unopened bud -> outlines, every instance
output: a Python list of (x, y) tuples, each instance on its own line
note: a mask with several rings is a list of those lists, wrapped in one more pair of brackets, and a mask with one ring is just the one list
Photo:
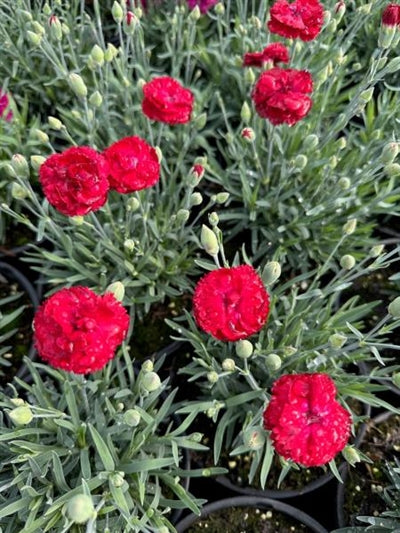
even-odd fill
[(26, 158), (21, 154), (14, 154), (11, 159), (11, 164), (17, 175), (24, 177), (27, 177), (29, 174), (29, 167)]
[(209, 222), (212, 227), (216, 227), (218, 225), (219, 221), (219, 217), (217, 213), (215, 212), (213, 212), (209, 214), (208, 217)]
[(124, 479), (125, 473), (121, 471), (110, 474), (110, 483), (115, 487), (119, 488), (120, 487), (124, 484)]
[(241, 137), (246, 141), (250, 143), (251, 143), (255, 140), (256, 136), (254, 131), (252, 128), (246, 127), (247, 128), (243, 128), (241, 132)]
[(190, 20), (194, 22), (200, 19), (201, 15), (201, 12), (199, 6), (196, 4), (194, 8), (192, 10), (189, 15), (189, 20)]
[(342, 229), (344, 234), (349, 235), (353, 233), (354, 233), (355, 230), (357, 225), (357, 219), (350, 219), (344, 224)]
[(194, 178), (195, 178), (193, 186), (196, 186), (204, 175), (205, 170), (203, 165), (197, 164), (195, 163), (192, 167), (190, 171), (190, 176)]
[(221, 192), (211, 198), (216, 202), (216, 203), (221, 204), (225, 203), (229, 198), (230, 194), (227, 192)]
[(135, 241), (131, 239), (126, 239), (124, 242), (124, 249), (128, 251), (128, 252), (132, 252), (134, 250), (135, 246)]
[(400, 68), (400, 57), (396, 57), (389, 62), (385, 69), (386, 73), (393, 73), (397, 72)]
[(106, 51), (104, 53), (104, 58), (106, 62), (111, 62), (118, 54), (118, 50), (113, 44), (109, 43), (108, 42)]
[(13, 423), (17, 426), (26, 425), (30, 423), (33, 419), (33, 415), (31, 410), (29, 406), (19, 406), (9, 412), (8, 414)]
[(85, 494), (78, 494), (70, 499), (68, 503), (67, 502), (66, 513), (67, 517), (73, 522), (77, 524), (85, 524), (88, 520), (94, 516), (95, 511), (92, 499), (91, 497)]
[[(253, 73), (253, 69), (249, 68), (250, 69), (247, 69), (245, 73), (244, 78), (246, 82), (252, 85), (255, 81), (256, 77), (254, 71)], [(242, 59), (241, 60), (242, 62)]]
[(251, 110), (247, 102), (244, 102), (242, 106), (240, 115), (242, 120), (245, 124), (248, 124), (251, 118)]
[(222, 361), (222, 366), (223, 370), (229, 372), (233, 372), (235, 369), (236, 365), (234, 360), (230, 358), (227, 358)]
[(308, 150), (312, 150), (317, 147), (319, 143), (319, 139), (317, 135), (313, 134), (310, 134), (304, 139), (303, 144), (304, 149), (308, 151)]
[(352, 446), (348, 445), (342, 450), (342, 454), (346, 461), (353, 467), (356, 463), (361, 462), (361, 459), (359, 454), (355, 448)]
[(364, 103), (368, 103), (371, 99), (373, 95), (374, 89), (373, 87), (370, 88), (361, 92), (360, 96), (360, 100)]
[(75, 73), (70, 73), (69, 78), (70, 85), (76, 96), (84, 98), (87, 96), (87, 88), (81, 76)]
[(351, 180), (347, 177), (343, 177), (339, 179), (338, 183), (339, 187), (343, 190), (347, 190), (350, 188), (351, 184)]
[(385, 173), (390, 177), (396, 177), (400, 175), (400, 164), (396, 163), (393, 163), (386, 165), (384, 168)]
[(276, 354), (270, 354), (266, 357), (265, 362), (266, 366), (269, 372), (273, 373), (280, 369), (282, 364), (282, 361), (280, 356)]
[(343, 269), (347, 270), (351, 270), (354, 267), (356, 262), (354, 256), (353, 256), (349, 254), (345, 254), (347, 255), (343, 255), (340, 260), (340, 265)]
[(329, 158), (329, 166), (331, 169), (335, 169), (338, 163), (338, 159), (336, 155), (334, 155)]
[(180, 224), (185, 224), (188, 219), (189, 219), (190, 215), (190, 211), (187, 209), (179, 209), (177, 213), (176, 214), (176, 218), (177, 222), (182, 223)]
[(214, 9), (216, 14), (219, 16), (220, 16), (224, 15), (225, 11), (225, 8), (222, 2), (220, 2), (216, 4)]
[(387, 164), (391, 164), (397, 156), (399, 152), (400, 144), (396, 142), (387, 143), (383, 150), (381, 155), (381, 159), (382, 163)]
[(194, 121), (194, 124), (197, 129), (198, 130), (202, 130), (205, 126), (207, 122), (207, 115), (206, 113), (202, 113), (196, 117)]
[(218, 373), (214, 371), (211, 371), (207, 373), (207, 379), (211, 384), (215, 384), (219, 379)]
[(139, 22), (136, 16), (133, 12), (129, 11), (126, 14), (124, 21), (124, 30), (127, 35), (133, 35), (134, 32), (136, 27), (139, 23)]
[(18, 183), (17, 182), (13, 182), (11, 188), (11, 194), (14, 199), (18, 200), (22, 200), (30, 196), (29, 191)]
[(237, 356), (243, 359), (247, 359), (248, 358), (252, 355), (253, 351), (253, 346), (251, 342), (247, 340), (243, 339), (245, 340), (240, 340), (236, 343), (235, 348), (235, 349)]
[(338, 23), (340, 22), (346, 10), (346, 6), (344, 1), (342, 0), (341, 0), (335, 4), (335, 18)]
[(34, 134), (39, 141), (45, 144), (49, 142), (49, 138), (47, 134), (41, 130), (39, 129), (35, 129), (34, 132)]
[(306, 167), (308, 162), (308, 158), (304, 155), (302, 154), (298, 154), (295, 158), (293, 162), (294, 167), (300, 170), (302, 170)]
[(138, 210), (140, 206), (140, 203), (138, 199), (134, 197), (132, 197), (128, 199), (126, 206), (127, 211), (129, 211), (134, 212)]
[(269, 285), (273, 283), (280, 277), (281, 273), (281, 268), (280, 264), (276, 261), (271, 261), (266, 264), (264, 268), (261, 276), (263, 281), (266, 285)]
[(46, 158), (38, 155), (34, 155), (30, 157), (30, 161), (31, 165), (34, 170), (38, 170), (41, 165), (45, 162)]
[(283, 348), (284, 355), (285, 357), (289, 357), (293, 355), (297, 352), (297, 348), (296, 348), (293, 346), (287, 346)]
[(345, 137), (340, 137), (336, 140), (335, 145), (338, 150), (343, 150), (347, 145), (347, 141)]
[(152, 392), (160, 388), (161, 384), (161, 382), (160, 378), (157, 373), (153, 372), (150, 372), (143, 374), (141, 380), (141, 384), (143, 388), (144, 389), (149, 392)]
[(60, 21), (58, 17), (54, 15), (50, 16), (48, 23), (49, 25), (50, 35), (56, 40), (60, 42), (63, 36), (62, 26)]
[(141, 368), (143, 372), (152, 372), (154, 368), (154, 365), (152, 361), (151, 360), (147, 360), (143, 362)]
[(156, 146), (155, 149), (158, 161), (160, 163), (162, 162), (163, 156), (161, 148), (158, 146)]
[(265, 434), (262, 429), (248, 428), (243, 435), (243, 442), (249, 449), (254, 450), (259, 450), (264, 446), (265, 442)]
[(190, 206), (195, 206), (199, 205), (203, 202), (203, 198), (200, 192), (195, 192), (191, 194), (190, 199)]
[(59, 131), (63, 128), (63, 124), (58, 118), (51, 116), (49, 116), (48, 119), (48, 123), (50, 127), (51, 128), (57, 131)]
[(50, 15), (52, 12), (52, 10), (49, 4), (48, 5), (47, 1), (43, 7), (43, 13), (46, 15)]
[(84, 221), (84, 217), (80, 215), (75, 215), (77, 216), (71, 216), (69, 220), (71, 221), (73, 225), (78, 226), (79, 226), (83, 225)]
[(111, 11), (114, 21), (118, 24), (120, 24), (122, 22), (124, 14), (123, 10), (120, 4), (116, 1), (114, 1)]
[(102, 67), (105, 59), (103, 50), (101, 49), (99, 45), (95, 44), (90, 52), (88, 66), (93, 70)]
[(109, 292), (113, 294), (116, 299), (120, 302), (122, 302), (124, 298), (125, 290), (123, 283), (119, 281), (117, 281), (112, 283), (107, 287), (106, 292)]
[(379, 257), (382, 253), (384, 250), (385, 246), (382, 244), (378, 245), (376, 245), (371, 248), (370, 252), (370, 256), (374, 258)]
[(388, 309), (388, 313), (394, 317), (395, 318), (400, 318), (400, 297), (397, 297), (389, 304)]
[(200, 240), (203, 247), (206, 252), (207, 253), (212, 256), (216, 256), (219, 251), (219, 245), (218, 240), (214, 232), (203, 223), (202, 227)]
[(101, 107), (102, 103), (103, 103), (103, 99), (99, 91), (95, 90), (97, 91), (93, 92), (89, 98), (89, 104), (97, 108)]
[(31, 43), (35, 46), (39, 46), (42, 40), (42, 35), (28, 30), (26, 33), (27, 36)]
[(336, 349), (339, 349), (343, 347), (347, 340), (347, 338), (345, 335), (338, 333), (334, 333), (336, 334), (332, 334), (329, 338), (329, 342), (332, 347)]
[(141, 417), (140, 413), (135, 409), (128, 409), (128, 410), (124, 412), (123, 417), (124, 422), (129, 426), (132, 427), (136, 427), (140, 424)]
[(189, 440), (193, 441), (194, 442), (201, 442), (202, 438), (203, 438), (203, 434), (199, 432), (195, 432), (189, 435), (188, 436)]
[(388, 25), (382, 24), (379, 31), (378, 40), (378, 47), (380, 48), (387, 49), (391, 47), (393, 41), (396, 34), (398, 30), (397, 25)]

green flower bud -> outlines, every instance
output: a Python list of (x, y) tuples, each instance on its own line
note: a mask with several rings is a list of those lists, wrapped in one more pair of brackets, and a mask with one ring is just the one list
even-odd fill
[(397, 72), (400, 68), (400, 57), (395, 57), (397, 58), (392, 59), (386, 67), (385, 70), (388, 73), (393, 73)]
[(118, 50), (113, 44), (109, 43), (108, 42), (106, 51), (104, 53), (104, 58), (106, 62), (111, 62), (118, 54), (119, 53)]
[(17, 407), (9, 412), (8, 414), (13, 423), (17, 426), (27, 425), (32, 421), (33, 415), (31, 410), (29, 406), (25, 405), (20, 405), (22, 406)]
[(195, 206), (199, 205), (203, 202), (203, 198), (200, 192), (194, 192), (190, 197), (190, 206)]
[(96, 90), (96, 91), (92, 93), (89, 99), (89, 104), (96, 108), (102, 107), (101, 106), (103, 102), (103, 99), (99, 91)]
[(340, 260), (340, 265), (343, 269), (347, 270), (351, 270), (354, 267), (356, 262), (354, 257), (352, 255), (348, 254), (344, 255), (343, 255)]
[(63, 34), (62, 25), (58, 17), (54, 15), (52, 15), (49, 19), (49, 27), (50, 33), (53, 38), (58, 41), (62, 41)]
[(15, 182), (13, 182), (11, 188), (11, 194), (13, 198), (17, 200), (21, 200), (26, 198), (30, 196), (29, 192), (26, 188)]
[(29, 175), (29, 167), (26, 159), (23, 155), (19, 154), (14, 154), (11, 159), (11, 164), (17, 175), (21, 176), (26, 177)]
[(385, 166), (384, 168), (385, 172), (388, 176), (389, 177), (395, 177), (400, 176), (400, 164), (396, 163), (392, 163), (390, 164)]
[(300, 170), (302, 170), (306, 167), (308, 162), (308, 158), (304, 155), (302, 154), (298, 154), (294, 160), (293, 163), (294, 167)]
[(395, 142), (391, 142), (391, 143), (386, 144), (382, 152), (381, 156), (381, 160), (385, 165), (388, 164), (392, 163), (399, 153), (400, 143)]
[(360, 96), (360, 100), (364, 103), (368, 103), (371, 99), (373, 95), (374, 89), (373, 87), (370, 88), (361, 92)]
[(195, 22), (200, 19), (201, 15), (201, 13), (200, 9), (198, 5), (196, 5), (189, 15), (189, 20)]
[(203, 223), (202, 227), (200, 240), (203, 247), (206, 252), (207, 253), (212, 256), (216, 256), (219, 251), (219, 245), (218, 240), (214, 232)]
[(293, 346), (287, 346), (283, 348), (284, 355), (285, 357), (289, 357), (293, 355), (297, 352), (297, 348), (296, 348)]
[(31, 43), (35, 46), (39, 46), (42, 40), (42, 35), (40, 34), (38, 34), (28, 30), (26, 33), (27, 36)]
[(328, 340), (332, 347), (336, 349), (339, 349), (343, 347), (347, 340), (347, 337), (344, 335), (339, 333), (335, 333), (330, 336)]
[(254, 428), (247, 428), (243, 435), (243, 441), (245, 445), (252, 450), (259, 450), (264, 446), (265, 442), (265, 434), (263, 430)]
[(52, 10), (49, 4), (46, 1), (46, 3), (43, 7), (43, 13), (46, 15), (50, 15), (52, 12)]
[(219, 379), (218, 373), (214, 371), (211, 371), (207, 373), (207, 379), (211, 384), (215, 384)]
[(51, 128), (57, 131), (59, 131), (63, 128), (63, 124), (58, 118), (51, 116), (49, 116), (48, 119), (48, 123), (50, 127)]
[(128, 252), (132, 252), (134, 250), (135, 246), (135, 241), (131, 239), (126, 239), (124, 242), (124, 249), (128, 251)]
[(113, 486), (118, 488), (122, 486), (123, 485), (125, 480), (124, 479), (125, 473), (121, 471), (119, 471), (111, 474), (109, 480), (110, 478), (110, 482)]
[(252, 128), (248, 127), (244, 128), (243, 128), (240, 134), (241, 136), (246, 142), (251, 143), (255, 140), (256, 136), (254, 131)]
[(194, 123), (194, 124), (197, 129), (198, 130), (202, 130), (205, 126), (207, 122), (207, 115), (206, 113), (202, 113), (195, 118)]
[(128, 11), (125, 16), (124, 23), (123, 25), (125, 33), (128, 35), (133, 35), (136, 28), (139, 23), (138, 19), (134, 13), (130, 11)]
[(209, 222), (212, 227), (216, 227), (218, 225), (219, 221), (219, 217), (217, 213), (215, 212), (213, 212), (209, 214), (208, 217)]
[(38, 170), (41, 165), (45, 162), (46, 158), (38, 155), (34, 155), (30, 157), (30, 161), (31, 165), (34, 170)]
[(99, 67), (103, 66), (104, 62), (104, 53), (100, 46), (96, 44), (95, 44), (92, 49), (90, 53), (90, 57), (94, 66)]
[(70, 221), (76, 226), (81, 226), (84, 222), (84, 217), (79, 215), (75, 215), (77, 216), (70, 217)]
[(338, 183), (339, 187), (343, 190), (347, 190), (350, 188), (351, 184), (351, 180), (347, 177), (343, 177), (339, 179)]
[(242, 120), (245, 124), (248, 124), (251, 118), (251, 110), (247, 102), (244, 102), (242, 106), (240, 115)]
[(380, 48), (387, 49), (391, 47), (394, 38), (398, 30), (397, 25), (387, 25), (381, 24), (378, 39), (378, 47)]
[(14, 405), (17, 406), (21, 406), (26, 404), (26, 402), (21, 398), (17, 397), (15, 398), (10, 398), (10, 402)]
[(265, 360), (265, 363), (269, 372), (273, 373), (280, 369), (282, 364), (282, 361), (279, 355), (272, 353), (267, 356)]
[(352, 446), (348, 445), (342, 450), (342, 454), (346, 461), (353, 467), (356, 463), (361, 462), (361, 459), (359, 454), (355, 448)]
[(126, 424), (131, 427), (136, 427), (140, 424), (141, 417), (140, 413), (135, 409), (129, 409), (123, 413), (123, 419), (125, 423)]
[(331, 169), (335, 169), (338, 163), (338, 159), (336, 155), (334, 155), (329, 158), (329, 166)]
[(124, 14), (123, 10), (120, 4), (116, 1), (114, 1), (111, 11), (114, 21), (118, 24), (120, 24), (122, 22)]
[(280, 264), (276, 261), (271, 261), (266, 264), (264, 268), (261, 276), (263, 281), (266, 285), (270, 285), (274, 283), (280, 277), (281, 273), (281, 268)]
[(134, 212), (138, 210), (140, 206), (140, 202), (139, 201), (136, 197), (130, 197), (127, 202), (126, 207), (127, 211), (129, 211)]
[(216, 415), (218, 410), (215, 407), (211, 407), (207, 409), (206, 414), (208, 418), (212, 418)]
[(355, 230), (357, 225), (357, 219), (350, 219), (344, 224), (342, 229), (344, 234), (349, 235), (353, 233), (354, 233)]
[(141, 380), (141, 384), (144, 390), (149, 391), (147, 392), (152, 392), (160, 388), (161, 384), (161, 382), (160, 378), (157, 373), (153, 372), (148, 372), (144, 374), (143, 373)]
[(392, 374), (392, 380), (395, 386), (399, 388), (400, 388), (400, 372), (399, 372)]
[(231, 372), (235, 371), (236, 366), (234, 360), (230, 358), (227, 358), (222, 361), (222, 367), (224, 371)]
[(224, 15), (225, 11), (225, 8), (222, 2), (220, 2), (216, 4), (214, 8), (215, 9), (215, 13), (219, 16), (220, 16)]
[(388, 313), (394, 317), (395, 318), (400, 318), (400, 297), (397, 297), (389, 304), (388, 309)]
[(176, 215), (176, 219), (178, 223), (185, 224), (187, 220), (188, 220), (190, 215), (190, 211), (186, 209), (179, 209)]
[(347, 141), (345, 137), (340, 137), (340, 138), (336, 140), (335, 145), (338, 150), (343, 150), (347, 145)]
[(152, 372), (154, 368), (154, 364), (153, 364), (152, 360), (147, 360), (143, 362), (141, 368), (143, 372)]
[(245, 80), (248, 84), (254, 84), (256, 78), (255, 74), (251, 68), (250, 68), (248, 69), (247, 69), (244, 76)]
[(318, 136), (314, 134), (310, 134), (305, 138), (303, 142), (303, 146), (306, 151), (315, 149), (318, 145), (319, 144), (319, 140)]
[(370, 256), (374, 258), (379, 257), (382, 253), (384, 250), (385, 246), (382, 244), (378, 245), (376, 245), (371, 248), (370, 252)]
[(214, 196), (213, 195), (213, 199), (216, 203), (220, 204), (224, 204), (229, 198), (230, 194), (227, 192), (221, 192)]
[(85, 494), (78, 494), (70, 499), (68, 503), (67, 502), (66, 513), (67, 517), (73, 522), (77, 524), (82, 524), (86, 523), (89, 519), (93, 517), (95, 513), (93, 502), (91, 497)]
[(112, 283), (107, 287), (106, 292), (111, 292), (118, 301), (121, 302), (123, 301), (125, 290), (123, 283), (119, 281), (117, 281)]
[(247, 340), (240, 340), (235, 344), (235, 349), (237, 356), (243, 359), (247, 359), (248, 358), (252, 355), (253, 351), (253, 346), (251, 342)]
[(39, 129), (35, 129), (34, 132), (34, 134), (39, 141), (45, 144), (49, 142), (49, 138), (47, 134), (41, 130)]
[(253, 16), (250, 18), (250, 22), (253, 27), (258, 30), (260, 30), (262, 27), (262, 23), (258, 16)]
[(18, 10), (18, 12), (23, 18), (25, 22), (29, 22), (32, 21), (32, 17), (33, 19), (31, 12), (24, 10), (20, 9), (22, 10)]
[(81, 76), (76, 73), (71, 73), (68, 78), (69, 80), (70, 85), (75, 94), (79, 97), (84, 98), (87, 96), (87, 88)]

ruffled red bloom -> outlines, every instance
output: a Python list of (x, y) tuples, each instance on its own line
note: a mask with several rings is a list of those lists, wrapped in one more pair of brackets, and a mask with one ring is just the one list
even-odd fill
[(312, 92), (313, 84), (311, 76), (309, 72), (292, 69), (282, 69), (277, 66), (262, 73), (257, 81), (252, 93), (252, 98), (254, 102), (257, 113), (262, 117), (270, 120), (275, 125), (286, 123), (291, 126), (306, 116), (310, 110), (312, 105), (312, 100), (307, 94)]
[(312, 374), (284, 375), (274, 383), (270, 401), (263, 415), (264, 427), (271, 432), (271, 437), (276, 451), (283, 457), (307, 467), (320, 466), (329, 462), (344, 448), (349, 439), (351, 426), (351, 414), (336, 401), (336, 387), (332, 379), (327, 374), (315, 373)]
[(194, 97), (191, 91), (185, 88), (176, 80), (167, 76), (163, 76), (154, 79), (144, 85), (143, 90), (144, 98), (142, 102), (142, 112), (150, 119), (173, 125), (178, 124), (186, 123), (190, 121), (191, 115), (193, 109)]
[(35, 343), (39, 356), (54, 367), (80, 374), (90, 373), (101, 369), (114, 357), (117, 346), (121, 344), (126, 335), (129, 324), (129, 316), (125, 309), (112, 293), (107, 293), (102, 296), (96, 294), (87, 287), (77, 287), (62, 289), (47, 299), (39, 308), (34, 319), (34, 331)]
[(400, 4), (389, 3), (383, 11), (381, 19), (382, 25), (393, 27), (392, 26), (400, 26)]
[(193, 10), (197, 5), (199, 8), (201, 13), (203, 14), (205, 13), (215, 5), (217, 4), (219, 0), (187, 0), (187, 3), (190, 10)]
[(108, 175), (108, 165), (103, 156), (90, 147), (84, 146), (80, 147), (72, 147), (61, 153), (51, 155), (39, 168), (39, 179), (46, 197), (50, 204), (63, 214), (69, 216), (85, 215), (102, 207), (106, 201), (109, 188)]
[(308, 41), (312, 40), (320, 33), (323, 23), (324, 18), (323, 7), (319, 0), (296, 0), (290, 3), (286, 0), (277, 0), (270, 10), (270, 19), (268, 23), (268, 28), (271, 32), (287, 38), (299, 38), (304, 41)]
[(237, 267), (217, 269), (205, 275), (196, 286), (193, 299), (193, 309), (196, 322), (203, 330), (220, 340), (227, 341), (236, 341), (247, 337), (259, 331), (266, 322), (269, 311), (269, 296), (260, 277), (250, 265), (242, 265)]
[(103, 154), (109, 166), (109, 179), (110, 187), (121, 193), (128, 193), (153, 186), (160, 179), (160, 165), (156, 150), (152, 147), (144, 140), (137, 136), (130, 136), (122, 139), (116, 142), (106, 149)]
[(7, 110), (9, 106), (9, 99), (7, 94), (2, 92), (0, 88), (0, 118), (4, 118), (4, 119), (9, 122), (13, 119), (13, 114), (11, 110), (7, 111)]
[(273, 43), (269, 45), (261, 52), (248, 53), (244, 54), (243, 63), (243, 67), (247, 66), (262, 67), (264, 63), (271, 60), (274, 66), (280, 62), (284, 63), (288, 63), (290, 58), (289, 56), (289, 52), (286, 46), (281, 43)]

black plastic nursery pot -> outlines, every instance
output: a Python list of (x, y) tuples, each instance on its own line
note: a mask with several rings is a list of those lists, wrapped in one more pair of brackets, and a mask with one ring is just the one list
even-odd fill
[(238, 496), (217, 501), (205, 506), (202, 510), (200, 516), (192, 514), (188, 515), (175, 526), (178, 533), (197, 533), (203, 531), (210, 533), (238, 532), (251, 533), (286, 533), (300, 531), (320, 533), (329, 533), (326, 529), (313, 518), (304, 512), (292, 506), (277, 500), (253, 496)]

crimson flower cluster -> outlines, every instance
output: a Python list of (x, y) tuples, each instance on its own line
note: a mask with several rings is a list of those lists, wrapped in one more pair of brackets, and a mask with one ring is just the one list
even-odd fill
[(192, 10), (197, 6), (199, 7), (201, 13), (204, 14), (216, 4), (217, 4), (219, 0), (187, 0), (188, 7)]
[(9, 122), (13, 119), (13, 114), (11, 110), (7, 110), (9, 106), (9, 99), (7, 94), (1, 91), (1, 88), (0, 90), (0, 118), (4, 118), (4, 119)]
[(129, 324), (129, 314), (111, 292), (101, 296), (86, 287), (79, 286), (71, 288), (65, 288), (52, 295), (41, 305), (35, 315), (33, 324), (34, 328), (35, 345), (40, 357), (54, 367), (79, 374), (91, 373), (100, 370), (114, 357), (116, 348), (121, 344), (126, 335)]
[(317, 373), (309, 374), (285, 375), (281, 377), (274, 383), (270, 401), (263, 414), (264, 427), (271, 432), (271, 437), (276, 451), (283, 457), (307, 467), (321, 466), (331, 461), (346, 445), (350, 436), (351, 424), (351, 414), (339, 404), (335, 398), (337, 392), (335, 384), (327, 374)]
[(274, 66), (278, 63), (288, 63), (290, 58), (289, 56), (289, 52), (286, 46), (279, 42), (277, 43), (273, 43), (265, 47), (263, 51), (261, 52), (245, 53), (243, 59), (243, 66), (258, 67), (262, 67), (266, 62), (271, 61)]
[(322, 4), (317, 0), (296, 0), (290, 3), (286, 0), (277, 0), (270, 10), (270, 19), (268, 23), (268, 29), (273, 33), (288, 38), (299, 38), (304, 41), (308, 41), (312, 40), (320, 33), (323, 23), (324, 16)]
[(70, 148), (61, 153), (51, 154), (39, 168), (39, 179), (46, 197), (50, 204), (63, 214), (69, 216), (85, 215), (98, 209), (105, 204), (109, 190), (114, 189), (121, 193), (129, 193), (152, 186), (160, 179), (160, 166), (157, 155), (156, 150), (140, 137), (132, 136), (120, 140), (108, 147), (102, 154), (92, 148), (84, 146)]
[(190, 121), (192, 110), (193, 112), (194, 97), (191, 90), (184, 88), (176, 79), (166, 76), (155, 78), (143, 86), (143, 92), (142, 111), (149, 119), (173, 125), (186, 123)]
[(225, 341), (236, 341), (247, 337), (259, 331), (266, 322), (269, 311), (269, 296), (260, 277), (250, 265), (242, 265), (236, 267), (216, 269), (203, 276), (196, 286), (193, 298), (193, 309), (195, 319), (199, 327), (217, 339)]

